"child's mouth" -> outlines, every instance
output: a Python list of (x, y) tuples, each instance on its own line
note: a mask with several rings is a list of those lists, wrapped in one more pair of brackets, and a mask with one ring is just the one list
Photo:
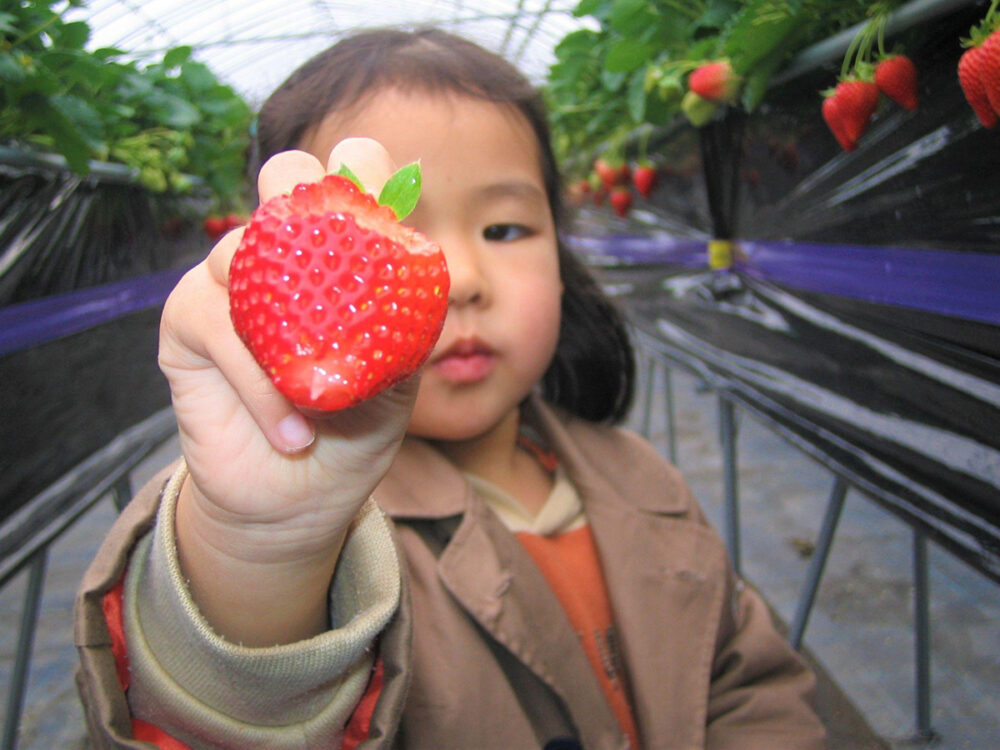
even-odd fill
[(473, 383), (483, 379), (491, 372), (495, 361), (495, 356), (492, 350), (482, 342), (472, 339), (463, 339), (456, 342), (441, 355), (433, 359), (431, 365), (435, 373), (452, 383), (461, 384)]

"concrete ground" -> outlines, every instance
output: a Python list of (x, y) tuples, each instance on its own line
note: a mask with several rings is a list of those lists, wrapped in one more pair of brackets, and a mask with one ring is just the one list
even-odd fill
[[(913, 682), (912, 592), (909, 529), (856, 492), (849, 493), (804, 645), (821, 672), (823, 714), (831, 717), (832, 748), (910, 748), (915, 725)], [(940, 736), (934, 747), (949, 750), (992, 750), (1000, 747), (1000, 588), (931, 544), (930, 557), (932, 638), (933, 726)], [(740, 495), (744, 575), (767, 597), (778, 617), (790, 622), (832, 480), (822, 468), (739, 411)], [(76, 661), (71, 632), (71, 611), (77, 582), (116, 513), (109, 499), (94, 508), (52, 548), (19, 744), (21, 750), (80, 750), (86, 747), (83, 722), (72, 679)], [(678, 462), (711, 519), (721, 529), (723, 495), (715, 395), (700, 391), (696, 379), (675, 371), (673, 378)], [(21, 575), (0, 593), (0, 693), (6, 699), (25, 577)], [(665, 453), (667, 446), (661, 382), (654, 398), (651, 438)], [(135, 473), (134, 487), (177, 454), (176, 442), (171, 441)]]

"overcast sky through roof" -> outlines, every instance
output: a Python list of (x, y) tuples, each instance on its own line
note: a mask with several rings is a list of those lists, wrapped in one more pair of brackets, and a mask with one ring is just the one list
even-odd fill
[(297, 66), (350, 31), (369, 26), (434, 24), (452, 30), (504, 55), (538, 83), (542, 81), (553, 58), (552, 48), (565, 34), (588, 23), (571, 15), (578, 0), (408, 0), (404, 2), (335, 2), (328, 0), (90, 0), (84, 8), (71, 10), (67, 17), (86, 19), (92, 28), (91, 47), (114, 46), (142, 59), (158, 59), (166, 49), (182, 44), (195, 47), (195, 57), (209, 65), (215, 73), (256, 105)]

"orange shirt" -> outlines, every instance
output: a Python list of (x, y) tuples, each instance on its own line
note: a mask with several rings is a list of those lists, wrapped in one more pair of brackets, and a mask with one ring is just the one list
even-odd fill
[(608, 701), (632, 748), (639, 749), (638, 736), (627, 693), (623, 668), (619, 661), (614, 620), (595, 544), (578, 493), (566, 476), (553, 464), (541, 463), (553, 474), (554, 486), (543, 508), (534, 517), (515, 499), (494, 485), (473, 475), (466, 475), (507, 528), (511, 530), (534, 560), (551, 587), (581, 641), (585, 653)]
[(555, 593), (580, 639), (586, 654), (611, 707), (628, 739), (631, 748), (639, 748), (638, 737), (623, 679), (623, 671), (619, 662), (615, 627), (603, 577), (589, 524), (555, 536), (543, 536), (523, 531), (516, 535), (533, 558)]

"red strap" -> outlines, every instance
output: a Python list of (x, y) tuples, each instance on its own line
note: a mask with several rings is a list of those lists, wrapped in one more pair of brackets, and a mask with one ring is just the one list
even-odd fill
[[(123, 623), (123, 580), (119, 582), (102, 597), (102, 607), (111, 639), (111, 648), (115, 661), (117, 676), (123, 692), (128, 689), (130, 676), (128, 658)], [(377, 658), (369, 683), (345, 728), (341, 750), (353, 750), (368, 736), (374, 709), (384, 683), (384, 665), (382, 659)], [(132, 717), (131, 722), (135, 739), (148, 742), (163, 750), (190, 750), (189, 746), (171, 736), (155, 725)]]
[(119, 580), (117, 584), (102, 597), (102, 609), (111, 639), (111, 649), (114, 657), (119, 684), (124, 692), (128, 689), (130, 676), (128, 656), (125, 641), (123, 625), (123, 606), (122, 602), (123, 586), (123, 580)]
[(355, 708), (345, 729), (341, 750), (353, 750), (369, 735), (371, 722), (376, 704), (381, 692), (384, 682), (384, 664), (381, 658), (377, 658), (369, 683), (364, 694)]

